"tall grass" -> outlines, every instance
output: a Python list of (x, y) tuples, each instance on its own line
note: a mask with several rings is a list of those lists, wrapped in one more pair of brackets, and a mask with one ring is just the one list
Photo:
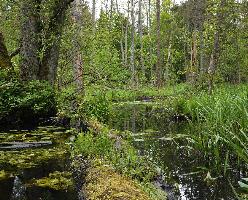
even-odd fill
[(235, 165), (241, 162), (248, 164), (248, 86), (243, 86), (235, 87), (227, 86), (215, 90), (213, 95), (209, 96), (206, 92), (201, 92), (200, 94), (193, 96), (188, 100), (180, 99), (177, 106), (183, 114), (191, 115), (192, 120), (189, 122), (195, 127), (196, 123), (198, 128), (194, 128), (194, 134), (191, 135), (191, 145), (192, 145), (203, 153), (205, 158), (209, 160), (210, 164), (215, 166), (215, 170), (224, 172), (225, 174), (229, 165), (232, 161)]

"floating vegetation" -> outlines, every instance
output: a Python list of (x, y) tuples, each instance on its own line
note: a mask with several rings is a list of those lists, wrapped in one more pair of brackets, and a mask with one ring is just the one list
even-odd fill
[(72, 178), (71, 179), (72, 174), (69, 172), (62, 172), (56, 171), (52, 173), (50, 173), (48, 177), (46, 177), (39, 179), (35, 179), (31, 181), (28, 185), (29, 186), (36, 186), (45, 188), (49, 188), (55, 190), (68, 190), (72, 189), (72, 188), (74, 184)]
[(11, 175), (4, 170), (1, 170), (0, 173), (0, 181), (7, 179), (11, 177)]
[(34, 167), (39, 165), (52, 159), (58, 159), (56, 160), (62, 159), (67, 155), (67, 151), (68, 149), (64, 147), (52, 147), (54, 148), (46, 149), (30, 149), (19, 151), (0, 151), (0, 166), (4, 167), (5, 166), (10, 166), (9, 168), (13, 169), (14, 172), (16, 168), (20, 170)]
[[(63, 127), (56, 127), (48, 126), (46, 127), (38, 127), (38, 130), (28, 132), (24, 131), (17, 131), (13, 130), (12, 132), (4, 133), (0, 133), (0, 145), (6, 151), (0, 151), (0, 167), (9, 171), (12, 171), (15, 175), (19, 171), (25, 169), (33, 168), (38, 166), (51, 160), (63, 160), (67, 157), (69, 148), (68, 145), (64, 145), (65, 140), (75, 132), (72, 130), (65, 131)], [(44, 144), (53, 145), (49, 148), (44, 148)], [(12, 149), (10, 145), (6, 147), (7, 144), (12, 144), (13, 148)], [(32, 147), (41, 147), (39, 148), (33, 149)], [(64, 132), (61, 131), (64, 130)]]

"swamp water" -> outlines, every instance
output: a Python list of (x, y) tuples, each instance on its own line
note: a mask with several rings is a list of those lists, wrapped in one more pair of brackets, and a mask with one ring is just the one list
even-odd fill
[(70, 168), (69, 151), (69, 145), (65, 144), (69, 137), (73, 137), (73, 131), (63, 129), (65, 128), (48, 126), (49, 127), (38, 127), (35, 131), (21, 130), (23, 131), (14, 130), (4, 133), (0, 133), (0, 200), (73, 200), (79, 199)]
[[(190, 148), (187, 144), (187, 135), (198, 129), (196, 128), (192, 129), (186, 121), (182, 119), (182, 116), (171, 118), (170, 114), (170, 110), (151, 102), (135, 102), (129, 103), (115, 104), (112, 111), (112, 116), (109, 122), (110, 127), (123, 131), (130, 131), (132, 135), (135, 147), (138, 149), (140, 154), (148, 156), (159, 168), (164, 175), (165, 183), (162, 188), (167, 191), (169, 200), (179, 199), (182, 200), (231, 200), (236, 199), (232, 188), (227, 180), (221, 176), (217, 177), (213, 177), (209, 172), (208, 162), (204, 158), (202, 154)], [(234, 187), (238, 188), (238, 182), (242, 177), (242, 172), (238, 169), (231, 169), (230, 181)]]

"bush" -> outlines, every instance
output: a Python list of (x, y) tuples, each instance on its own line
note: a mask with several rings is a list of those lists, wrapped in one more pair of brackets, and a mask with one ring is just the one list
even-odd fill
[(56, 104), (54, 92), (52, 87), (47, 82), (33, 81), (29, 82), (9, 81), (11, 82), (2, 81), (0, 84), (0, 124), (9, 123), (13, 123), (22, 122), (27, 120), (31, 120), (30, 123), (32, 123), (32, 119), (34, 120), (40, 117), (46, 117), (54, 115), (56, 112)]
[(89, 119), (91, 118), (95, 118), (99, 121), (104, 123), (108, 121), (109, 120), (110, 110), (110, 102), (107, 98), (105, 93), (101, 92), (99, 92), (91, 96), (89, 96), (83, 100), (79, 107), (79, 115), (83, 115), (83, 118)]

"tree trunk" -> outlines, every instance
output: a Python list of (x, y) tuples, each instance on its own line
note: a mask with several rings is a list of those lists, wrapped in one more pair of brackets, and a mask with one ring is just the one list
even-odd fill
[(201, 27), (200, 34), (200, 74), (204, 74), (205, 70), (204, 63), (204, 44), (203, 31)]
[(144, 64), (143, 51), (143, 32), (142, 17), (142, 0), (139, 0), (139, 18), (138, 16), (139, 20), (138, 18), (139, 24), (139, 30), (140, 46), (140, 63), (143, 74), (145, 77), (145, 68)]
[(23, 20), (21, 30), (21, 43), (22, 43), (20, 51), (21, 60), (20, 65), (20, 76), (22, 81), (34, 80), (38, 79), (38, 74), (40, 66), (39, 53), (40, 55), (42, 47), (41, 44), (41, 40), (40, 36), (41, 30), (41, 21), (39, 15), (39, 10), (41, 1), (35, 0), (25, 0), (22, 4), (21, 13), (22, 11)]
[(195, 83), (196, 76), (197, 70), (197, 51), (196, 36), (196, 31), (194, 28), (192, 35), (191, 51), (191, 61), (189, 73), (190, 79), (190, 83)]
[(6, 46), (5, 46), (3, 34), (0, 31), (0, 69), (3, 69), (12, 70), (12, 66), (13, 68), (11, 61), (11, 59), (8, 53)]
[(209, 80), (209, 94), (212, 94), (213, 89), (214, 77), (217, 67), (220, 54), (220, 36), (222, 31), (222, 27), (221, 26), (223, 21), (224, 13), (223, 9), (226, 3), (226, 0), (221, 0), (220, 4), (218, 8), (217, 15), (217, 29), (214, 36), (214, 41), (213, 50), (211, 55), (210, 62), (208, 70)]
[(160, 11), (161, 9), (160, 0), (156, 0), (156, 11), (157, 27), (157, 57), (156, 74), (156, 85), (157, 87), (161, 87), (162, 86), (162, 82), (161, 77), (162, 79), (161, 62), (161, 33), (160, 28), (161, 30), (160, 23)]
[(134, 40), (135, 34), (135, 24), (134, 7), (134, 0), (131, 0), (131, 19), (132, 23), (131, 32), (131, 52), (130, 61), (132, 76), (131, 81), (132, 87), (136, 87), (136, 77), (135, 60), (135, 38)]
[(125, 53), (123, 43), (123, 37), (125, 37), (124, 32), (124, 28), (123, 21), (121, 27), (122, 25), (122, 31), (120, 43), (121, 50), (122, 60), (122, 66), (125, 67)]
[[(76, 83), (77, 91), (80, 94), (84, 94), (83, 73), (83, 63), (82, 54), (79, 47), (77, 47), (77, 38), (78, 32), (76, 32), (75, 35), (74, 43), (75, 49), (75, 58), (73, 62), (73, 67), (74, 79)], [(80, 0), (75, 0), (72, 17), (73, 22), (76, 24), (76, 27), (80, 27), (81, 25), (80, 23), (82, 19), (82, 13), (80, 9), (81, 5), (82, 5)]]
[(59, 54), (59, 49), (60, 47), (62, 30), (65, 17), (65, 13), (69, 5), (74, 0), (61, 0), (53, 9), (53, 14), (50, 20), (49, 26), (45, 36), (45, 40), (46, 44), (44, 52), (44, 56), (41, 62), (41, 66), (39, 72), (39, 79), (42, 80), (47, 80), (53, 85), (56, 78)]
[(95, 0), (92, 0), (92, 17), (93, 25), (93, 29), (95, 29), (96, 15), (96, 4)]

